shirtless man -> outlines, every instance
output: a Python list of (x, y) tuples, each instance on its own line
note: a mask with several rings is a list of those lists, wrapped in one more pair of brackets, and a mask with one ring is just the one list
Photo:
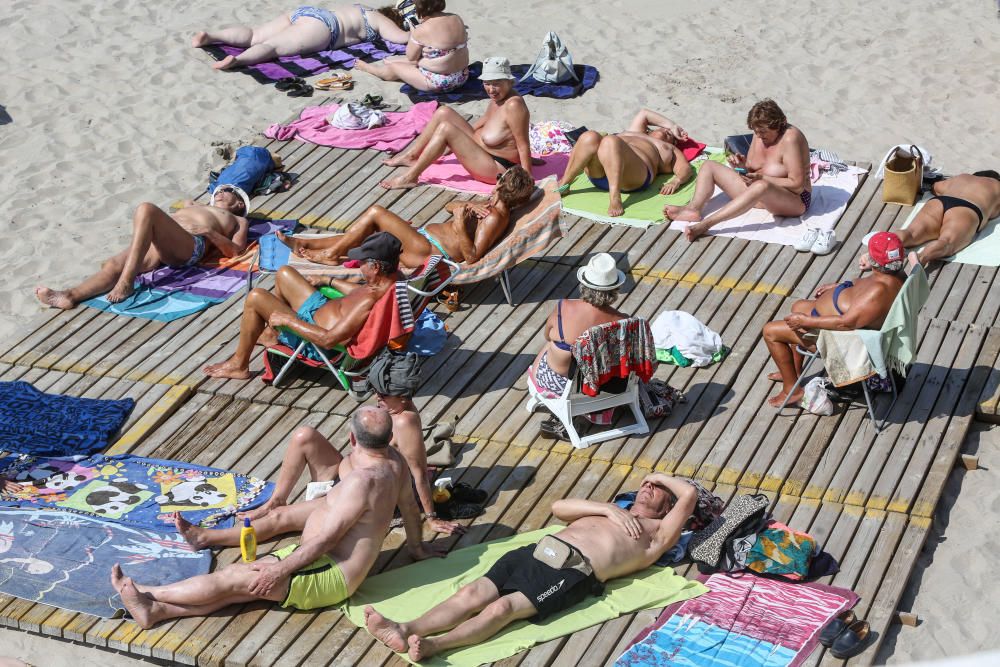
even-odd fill
[(507, 58), (488, 58), (484, 63), (480, 78), (490, 101), (483, 116), (471, 124), (450, 108), (443, 106), (438, 108), (427, 125), (410, 147), (393, 157), (383, 161), (384, 165), (409, 167), (402, 175), (381, 181), (381, 186), (390, 189), (416, 187), (420, 174), (431, 164), (447, 152), (451, 151), (473, 178), (484, 183), (496, 183), (500, 175), (513, 165), (520, 165), (526, 172), (531, 173), (531, 160), (529, 134), (529, 112), (523, 99), (514, 89), (514, 80)]
[(227, 606), (261, 599), (280, 602), (282, 606), (305, 610), (330, 606), (347, 598), (360, 586), (378, 556), (395, 508), (399, 507), (403, 517), (408, 550), (415, 560), (440, 555), (421, 542), (419, 517), (407, 468), (399, 454), (388, 446), (391, 433), (391, 420), (386, 412), (374, 407), (360, 407), (352, 416), (352, 455), (341, 463), (341, 482), (321, 501), (323, 505), (310, 514), (303, 527), (301, 543), (282, 548), (250, 563), (237, 562), (218, 571), (162, 586), (144, 586), (125, 576), (118, 564), (113, 565), (111, 581), (134, 620), (145, 630), (169, 618), (207, 615)]
[(247, 213), (244, 201), (233, 192), (221, 186), (216, 192), (213, 205), (199, 205), (189, 200), (171, 216), (150, 202), (142, 203), (136, 208), (133, 218), (133, 236), (128, 248), (103, 262), (100, 270), (74, 287), (58, 291), (42, 286), (35, 288), (36, 297), (45, 305), (69, 310), (81, 302), (107, 292), (107, 300), (112, 303), (119, 303), (133, 294), (135, 276), (140, 273), (151, 271), (162, 266), (185, 267), (197, 264), (204, 256), (208, 243), (218, 249), (224, 257), (234, 257), (244, 252), (248, 243), (248, 220), (244, 217)]
[[(233, 355), (226, 361), (204, 367), (203, 372), (208, 376), (238, 379), (249, 379), (249, 359), (255, 344), (273, 345), (278, 342), (295, 349), (303, 338), (327, 351), (335, 345), (348, 345), (362, 329), (374, 305), (400, 278), (398, 271), (400, 244), (398, 239), (385, 231), (370, 236), (358, 247), (347, 252), (350, 258), (360, 263), (361, 273), (366, 282), (360, 285), (343, 281), (333, 281), (332, 285), (346, 296), (338, 299), (327, 299), (306, 279), (293, 268), (284, 265), (277, 273), (274, 294), (258, 287), (251, 291), (245, 301), (237, 347)], [(316, 355), (311, 347), (305, 347), (307, 356)], [(276, 331), (279, 326), (290, 330)]]
[(568, 191), (571, 183), (584, 171), (594, 186), (610, 193), (608, 216), (617, 217), (623, 214), (622, 192), (629, 193), (645, 190), (659, 174), (674, 174), (661, 189), (660, 194), (671, 195), (689, 181), (694, 171), (676, 143), (688, 138), (688, 134), (673, 121), (658, 113), (643, 108), (636, 115), (625, 132), (604, 136), (594, 131), (584, 132), (575, 143), (566, 169), (559, 183), (559, 192)]
[(769, 374), (768, 379), (782, 382), (782, 390), (767, 401), (774, 407), (780, 407), (787, 397), (789, 403), (799, 402), (804, 392), (800, 386), (792, 396), (787, 396), (801, 371), (802, 357), (796, 350), (796, 345), (811, 350), (815, 343), (815, 330), (852, 331), (858, 329), (879, 329), (905, 280), (903, 270), (905, 251), (900, 238), (892, 232), (880, 232), (872, 235), (868, 242), (868, 252), (859, 263), (863, 270), (872, 269), (872, 275), (853, 282), (847, 281), (820, 286), (814, 293), (814, 299), (798, 300), (792, 307), (792, 312), (782, 320), (770, 322), (763, 327), (763, 337), (779, 372)]
[(402, 247), (400, 261), (402, 265), (414, 269), (423, 265), (431, 255), (439, 254), (454, 262), (474, 263), (493, 248), (509, 229), (512, 210), (528, 201), (535, 186), (530, 174), (516, 164), (501, 175), (487, 203), (451, 202), (444, 207), (454, 216), (445, 223), (431, 223), (419, 228), (379, 205), (373, 205), (341, 235), (315, 239), (299, 239), (278, 233), (278, 237), (297, 254), (319, 263), (338, 265), (346, 259), (348, 250), (355, 247), (370, 234), (380, 231), (388, 232), (400, 240)]
[[(351, 470), (350, 455), (343, 457), (331, 442), (313, 427), (301, 426), (293, 432), (284, 457), (272, 495), (265, 504), (240, 516), (252, 519), (258, 541), (262, 542), (283, 534), (302, 531), (309, 516), (315, 511), (326, 506), (323, 497)], [(396, 417), (389, 411), (393, 421), (393, 436), (390, 444), (399, 450), (407, 464), (421, 505), (427, 509), (427, 525), (434, 531), (449, 534), (466, 532), (462, 524), (439, 519), (434, 511), (430, 481), (427, 475), (426, 454), (422, 437), (415, 447), (397, 432)], [(187, 542), (197, 549), (239, 546), (241, 526), (222, 529), (201, 528), (186, 521), (179, 512), (174, 515), (175, 527)], [(302, 472), (308, 468), (310, 478), (304, 500), (289, 506), (288, 499)]]
[(932, 188), (935, 196), (924, 205), (908, 227), (896, 232), (906, 248), (927, 244), (916, 254), (924, 267), (934, 260), (952, 256), (969, 245), (986, 222), (1000, 215), (1000, 174), (996, 171), (989, 170), (966, 174), (961, 174), (935, 183)]
[[(799, 129), (789, 124), (784, 113), (773, 100), (765, 99), (753, 105), (748, 114), (747, 123), (754, 135), (747, 157), (737, 154), (728, 156), (729, 166), (706, 160), (699, 171), (693, 200), (686, 206), (667, 205), (664, 209), (664, 215), (667, 219), (693, 222), (684, 229), (686, 237), (690, 242), (704, 234), (716, 224), (737, 217), (752, 208), (763, 208), (777, 216), (801, 216), (808, 210), (811, 200), (811, 182), (809, 178), (809, 150), (807, 140)], [(702, 211), (707, 202), (712, 198), (716, 185), (732, 200), (703, 220)]]
[[(447, 600), (411, 622), (398, 623), (383, 616), (370, 606), (365, 607), (366, 626), (371, 634), (395, 652), (407, 651), (410, 659), (417, 663), (445, 650), (479, 643), (491, 637), (513, 621), (527, 619), (538, 621), (577, 604), (590, 595), (601, 595), (604, 582), (635, 573), (651, 565), (676, 543), (683, 526), (694, 510), (697, 494), (695, 488), (683, 480), (653, 472), (644, 479), (631, 508), (627, 511), (614, 504), (578, 499), (557, 500), (552, 506), (553, 516), (570, 524), (554, 536), (582, 556), (582, 569), (557, 569), (534, 558), (535, 545), (520, 548), (502, 556), (486, 574), (463, 587)], [(447, 630), (444, 635), (429, 636)]]

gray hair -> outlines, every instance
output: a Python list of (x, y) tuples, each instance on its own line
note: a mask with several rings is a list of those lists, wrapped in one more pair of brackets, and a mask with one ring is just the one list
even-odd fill
[(597, 290), (581, 284), (579, 288), (580, 299), (597, 308), (602, 308), (610, 306), (617, 300), (619, 293), (618, 289), (608, 290)]
[(392, 437), (392, 420), (387, 410), (370, 406), (364, 406), (356, 410), (351, 417), (351, 430), (358, 445), (367, 449), (385, 449), (389, 444)]
[(875, 270), (881, 273), (890, 274), (895, 273), (901, 270), (905, 263), (903, 259), (893, 261), (884, 265), (877, 262), (869, 254), (869, 260), (874, 270)]

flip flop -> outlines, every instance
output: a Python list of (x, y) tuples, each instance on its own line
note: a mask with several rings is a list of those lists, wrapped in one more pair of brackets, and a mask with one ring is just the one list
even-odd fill
[(303, 83), (288, 89), (286, 94), (290, 97), (311, 97), (313, 94), (313, 86)]
[(352, 80), (341, 80), (327, 83), (317, 82), (313, 87), (318, 90), (349, 90), (353, 89), (354, 83)]
[(297, 86), (306, 84), (304, 79), (300, 77), (287, 77), (279, 80), (275, 83), (275, 89), (282, 91), (287, 91), (292, 89)]
[(381, 95), (377, 95), (367, 94), (363, 100), (362, 99), (362, 104), (369, 107), (373, 109), (379, 109), (386, 105), (383, 104), (383, 98)]
[(327, 86), (335, 83), (349, 81), (353, 79), (352, 74), (348, 73), (332, 76), (317, 80), (314, 85), (317, 87), (322, 86)]

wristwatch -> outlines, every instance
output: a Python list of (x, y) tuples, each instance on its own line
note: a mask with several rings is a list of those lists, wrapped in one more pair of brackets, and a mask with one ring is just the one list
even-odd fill
[(426, 519), (437, 519), (438, 517), (437, 513), (435, 512), (430, 512), (425, 514)]

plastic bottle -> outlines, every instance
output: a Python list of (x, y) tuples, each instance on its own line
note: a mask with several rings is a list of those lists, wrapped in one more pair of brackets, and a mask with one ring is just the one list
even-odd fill
[(432, 499), (434, 503), (445, 503), (450, 499), (451, 495), (450, 489), (451, 481), (451, 477), (446, 477), (435, 480), (434, 488), (432, 494)]
[(251, 522), (250, 518), (244, 518), (244, 523), (240, 533), (240, 545), (243, 562), (251, 562), (256, 560), (257, 544), (255, 529), (251, 526)]

